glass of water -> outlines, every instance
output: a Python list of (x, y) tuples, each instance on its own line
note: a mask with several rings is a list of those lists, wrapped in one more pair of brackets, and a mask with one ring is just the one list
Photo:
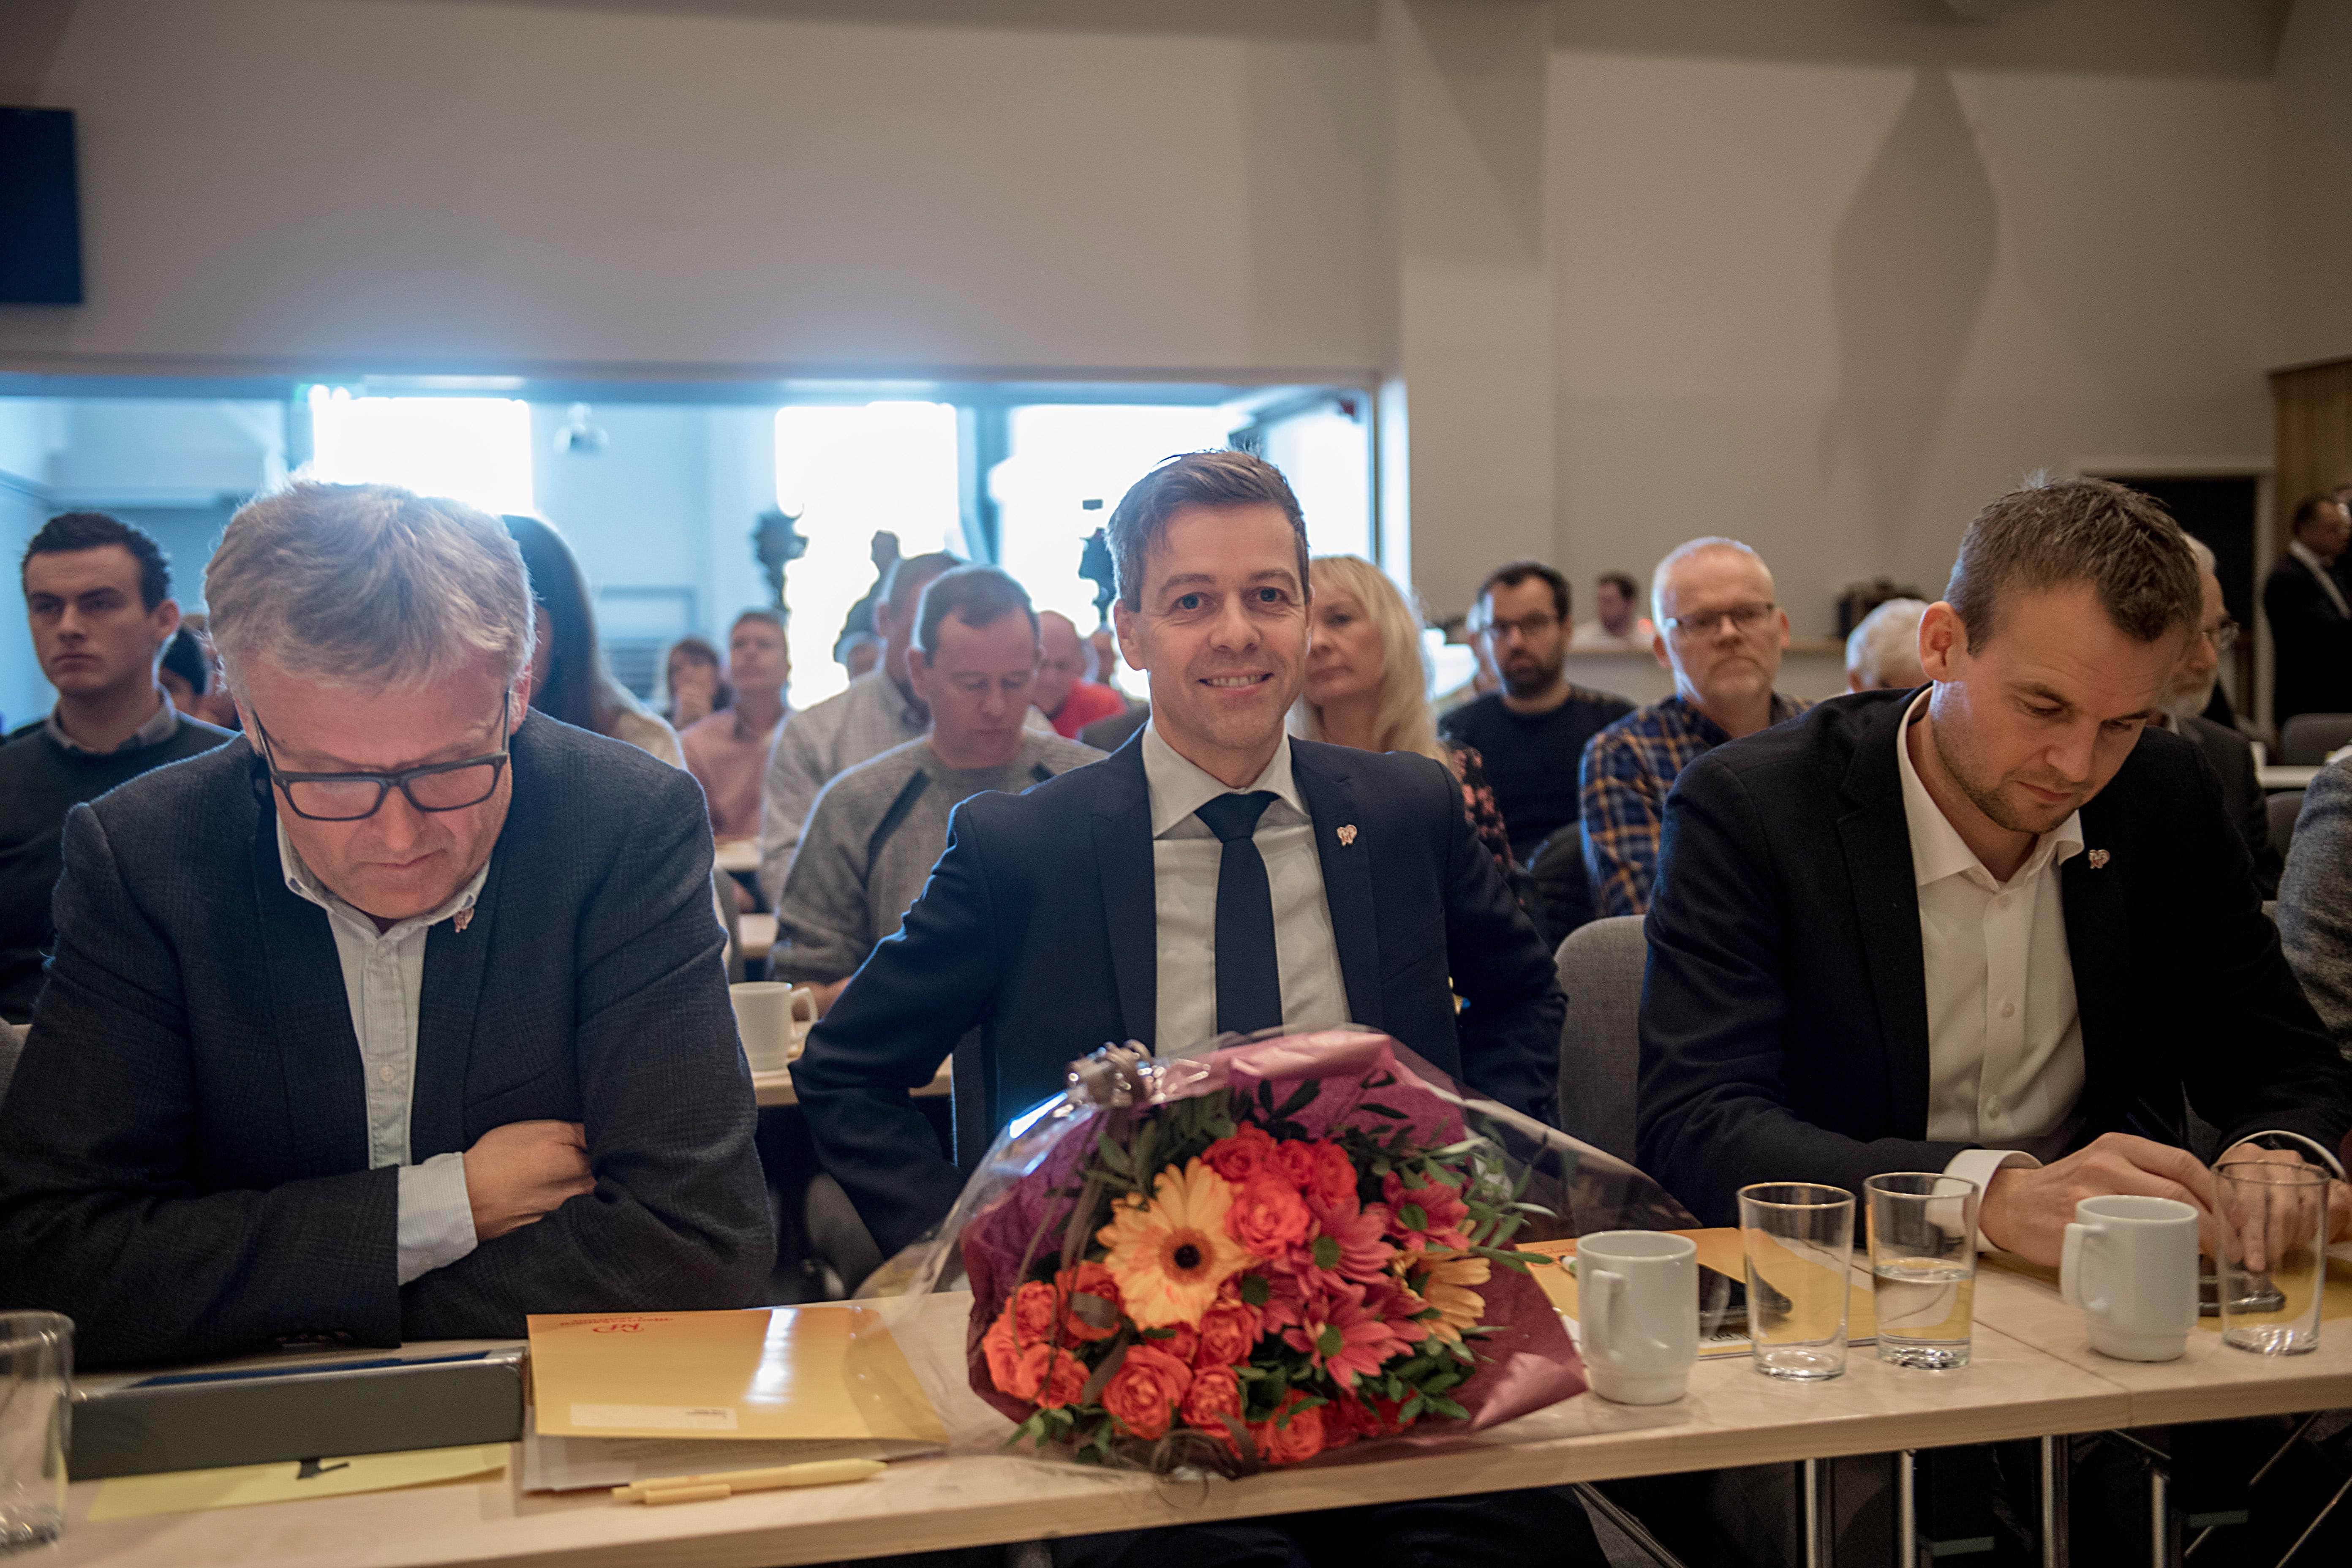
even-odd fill
[(50, 1311), (0, 1312), (0, 1552), (57, 1540), (63, 1530), (67, 1479), (65, 1463), (70, 1407), (72, 1322)]
[(1941, 1173), (1899, 1173), (1870, 1176), (1864, 1185), (1880, 1361), (1934, 1371), (1966, 1366), (1970, 1357), (1979, 1189), (1975, 1182)]
[(2318, 1347), (2326, 1263), (2329, 1173), (2310, 1164), (2265, 1162), (2230, 1162), (2215, 1171), (2223, 1254), (2218, 1263), (2223, 1342), (2240, 1350), (2274, 1355), (2305, 1353)]
[(1845, 1368), (1854, 1199), (1844, 1189), (1815, 1184), (1779, 1183), (1748, 1185), (1737, 1194), (1745, 1261), (1748, 1323), (1755, 1367), (1769, 1376), (1794, 1380), (1818, 1380), (1840, 1376)]

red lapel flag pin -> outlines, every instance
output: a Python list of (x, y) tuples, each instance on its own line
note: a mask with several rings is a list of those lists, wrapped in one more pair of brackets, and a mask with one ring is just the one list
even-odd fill
[(1350, 847), (1356, 840), (1358, 834), (1358, 827), (1352, 824), (1340, 826), (1337, 830), (1337, 836), (1342, 847)]
[(2087, 857), (2089, 868), (2093, 869), (2102, 868), (2109, 863), (2110, 852), (2104, 847), (2089, 849)]

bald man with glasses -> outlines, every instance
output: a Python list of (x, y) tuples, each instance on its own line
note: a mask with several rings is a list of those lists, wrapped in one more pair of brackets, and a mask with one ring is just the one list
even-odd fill
[(1580, 788), (1586, 864), (1600, 917), (1638, 915), (1646, 911), (1655, 880), (1666, 796), (1683, 768), (1715, 746), (1769, 728), (1805, 710), (1809, 704), (1773, 689), (1790, 635), (1787, 614), (1778, 606), (1771, 573), (1753, 549), (1734, 540), (1709, 537), (1687, 542), (1667, 555), (1653, 574), (1654, 657), (1675, 675), (1675, 693), (1622, 718), (1593, 737), (1583, 752)]
[(710, 896), (711, 846), (699, 792), (687, 773), (530, 710), (531, 605), (518, 549), (495, 519), (390, 488), (299, 484), (248, 505), (231, 522), (205, 577), (214, 633), (247, 736), (75, 808), (65, 826), (55, 955), (0, 1121), (0, 1306), (67, 1312), (88, 1364), (147, 1363), (317, 1337), (365, 1345), (523, 1334), (526, 1314), (747, 1306), (772, 1268), (774, 1243), (751, 1134), (756, 1112), (731, 1015)]

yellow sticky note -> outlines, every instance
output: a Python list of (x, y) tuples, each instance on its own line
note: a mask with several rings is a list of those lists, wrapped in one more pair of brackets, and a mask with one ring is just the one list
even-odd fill
[(101, 1481), (88, 1517), (93, 1521), (394, 1489), (496, 1474), (507, 1468), (509, 1445), (493, 1444), (113, 1478)]

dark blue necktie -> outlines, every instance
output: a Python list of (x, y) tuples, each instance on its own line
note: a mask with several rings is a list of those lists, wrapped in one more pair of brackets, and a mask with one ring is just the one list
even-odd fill
[(1249, 1033), (1284, 1022), (1268, 870), (1252, 836), (1265, 810), (1278, 798), (1272, 791), (1223, 795), (1200, 806), (1195, 814), (1223, 843), (1216, 898), (1215, 933), (1216, 1026), (1219, 1032)]

